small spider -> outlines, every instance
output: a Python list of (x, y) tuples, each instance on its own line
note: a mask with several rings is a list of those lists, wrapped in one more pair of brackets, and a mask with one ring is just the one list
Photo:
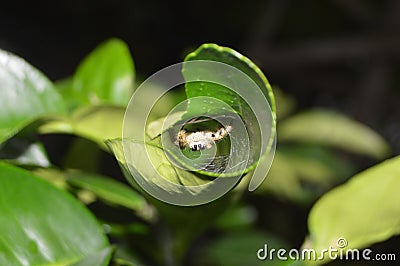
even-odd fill
[(188, 147), (193, 151), (197, 151), (205, 149), (210, 149), (215, 143), (215, 142), (220, 140), (226, 137), (232, 130), (232, 126), (227, 125), (229, 126), (225, 127), (221, 127), (215, 131), (197, 131), (189, 132), (182, 128), (178, 133), (177, 141), (176, 144), (182, 149)]

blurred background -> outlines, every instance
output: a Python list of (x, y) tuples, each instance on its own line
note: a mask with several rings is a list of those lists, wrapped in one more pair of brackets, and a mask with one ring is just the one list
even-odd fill
[[(139, 79), (143, 79), (158, 70), (174, 63), (181, 62), (186, 54), (204, 43), (210, 42), (230, 47), (249, 57), (263, 70), (272, 85), (278, 86), (292, 103), (294, 112), (317, 108), (324, 108), (337, 111), (368, 126), (380, 134), (388, 142), (393, 154), (400, 154), (400, 1), (392, 0), (325, 0), (209, 1), (116, 1), (94, 0), (46, 1), (2, 1), (0, 11), (0, 48), (17, 54), (45, 73), (51, 80), (58, 80), (72, 75), (79, 62), (101, 42), (111, 37), (117, 37), (125, 41), (130, 48)], [(274, 197), (245, 196), (245, 201), (256, 209), (246, 209), (249, 218), (257, 212), (257, 226), (267, 231), (271, 231), (285, 240), (289, 246), (300, 247), (307, 230), (306, 221), (310, 205), (315, 199), (301, 207), (296, 203)], [(105, 155), (107, 163), (103, 170), (107, 174), (124, 180), (112, 156)], [(378, 161), (367, 158), (350, 156), (356, 172), (373, 165)], [(69, 139), (53, 139), (50, 135), (45, 141), (50, 144), (49, 153), (57, 153)], [(399, 245), (399, 239), (395, 238), (376, 248), (386, 250)], [(349, 159), (348, 154), (341, 154), (342, 158)]]

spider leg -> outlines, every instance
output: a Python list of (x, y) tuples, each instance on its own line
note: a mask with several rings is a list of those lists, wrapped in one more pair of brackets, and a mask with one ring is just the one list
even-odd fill
[(205, 147), (208, 149), (212, 148), (213, 144), (214, 143), (208, 142)]

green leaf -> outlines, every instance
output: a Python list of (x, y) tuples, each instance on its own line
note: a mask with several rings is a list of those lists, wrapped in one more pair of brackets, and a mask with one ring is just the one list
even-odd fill
[[(189, 109), (183, 114), (190, 117), (194, 115), (210, 115), (225, 112), (225, 107), (220, 105), (221, 101), (232, 110), (227, 118), (233, 118), (237, 121), (229, 121), (232, 128), (234, 128), (236, 137), (229, 136), (216, 143), (217, 149), (204, 149), (201, 157), (197, 157), (196, 165), (191, 164), (198, 153), (180, 149), (175, 142), (181, 125), (177, 124), (165, 131), (159, 136), (146, 143), (141, 140), (127, 139), (115, 141), (126, 144), (125, 152), (130, 156), (126, 160), (129, 164), (129, 168), (140, 181), (141, 185), (147, 185), (150, 190), (154, 187), (166, 193), (182, 193), (186, 188), (180, 188), (175, 185), (190, 187), (190, 196), (198, 195), (207, 190), (208, 183), (212, 183), (210, 177), (232, 177), (239, 178), (244, 174), (255, 168), (260, 157), (270, 150), (275, 136), (275, 107), (271, 87), (263, 74), (250, 60), (231, 49), (209, 44), (202, 46), (186, 58), (182, 71), (186, 81), (186, 92), (190, 100)], [(259, 124), (253, 111), (245, 101), (229, 89), (219, 84), (195, 82), (199, 80), (213, 80), (214, 76), (224, 84), (234, 84), (236, 87), (241, 84), (249, 84), (253, 86), (241, 86), (247, 88), (246, 94), (261, 96), (255, 99), (263, 102), (257, 106), (266, 108), (258, 111), (266, 115), (263, 126), (267, 132), (266, 141), (261, 142), (261, 138), (265, 138), (261, 133)], [(161, 119), (148, 126), (147, 137), (156, 135), (164, 121)], [(207, 65), (197, 64), (199, 61), (208, 63), (229, 69), (227, 73), (223, 68), (220, 72), (213, 69), (208, 69)], [(216, 121), (206, 121), (201, 127), (207, 129), (214, 122), (213, 129), (217, 131)], [(209, 101), (200, 100), (195, 96), (207, 96)], [(181, 110), (179, 109), (167, 118), (175, 117)], [(243, 116), (244, 125), (237, 113)], [(220, 100), (212, 104), (210, 99)], [(175, 167), (171, 162), (177, 164), (183, 167)], [(205, 113), (204, 108), (212, 108)], [(148, 156), (150, 160), (144, 160), (144, 156)], [(251, 155), (248, 156), (250, 143)], [(230, 154), (231, 150), (240, 151)], [(200, 126), (199, 122), (194, 126)], [(224, 64), (225, 61), (231, 65)], [(271, 110), (269, 104), (273, 105)], [(225, 182), (231, 182), (232, 179)], [(116, 149), (112, 150), (116, 153)]]
[(55, 133), (65, 133), (76, 134), (76, 135), (93, 141), (105, 149), (104, 141), (107, 139), (121, 137), (122, 135), (122, 124), (125, 110), (121, 107), (113, 106), (90, 106), (80, 108), (73, 112), (70, 118), (66, 119), (61, 119), (56, 121), (52, 121), (40, 127), (39, 131), (44, 134)]
[(109, 106), (99, 106), (95, 107), (84, 108), (79, 110), (73, 114), (72, 119), (72, 124), (74, 129), (74, 133), (81, 137), (85, 137), (99, 144), (104, 145), (105, 139), (120, 137), (122, 136), (122, 125), (124, 113), (124, 108)]
[[(250, 60), (232, 49), (212, 44), (204, 44), (186, 57), (182, 72), (186, 82), (185, 86), (189, 104), (183, 119), (202, 116), (219, 118), (234, 129), (229, 138), (233, 140), (217, 145), (219, 150), (229, 148), (228, 142), (237, 152), (230, 154), (230, 160), (236, 165), (241, 165), (245, 162), (243, 173), (254, 170), (259, 160), (269, 154), (275, 137), (275, 129), (276, 119), (275, 102), (271, 87), (261, 70)], [(212, 171), (197, 171), (201, 174), (215, 176)], [(224, 177), (237, 175), (239, 171), (224, 173)], [(258, 185), (256, 181), (250, 183), (250, 189), (254, 190)], [(244, 156), (248, 159), (243, 160)]]
[(75, 105), (97, 105), (103, 103), (112, 104), (120, 106), (126, 106), (130, 98), (134, 88), (134, 65), (127, 45), (122, 41), (118, 39), (111, 39), (101, 44), (84, 59), (78, 67), (76, 72), (73, 77), (72, 86), (72, 92), (64, 92), (63, 95), (73, 97), (75, 101)]
[[(193, 187), (190, 191), (194, 195), (201, 194), (203, 190), (206, 190), (206, 186), (196, 187), (195, 186), (210, 184), (210, 180), (200, 178), (194, 173), (182, 169), (171, 163), (161, 147), (150, 143), (143, 143), (129, 139), (114, 139), (105, 141), (112, 151), (121, 165), (126, 169), (134, 169), (135, 179), (129, 174), (127, 175), (128, 179), (136, 188), (142, 190), (136, 185), (134, 180), (142, 180), (147, 183), (141, 185), (152, 187), (156, 187), (162, 189), (163, 193), (182, 193), (180, 186), (174, 186), (174, 184), (178, 185), (193, 186)], [(149, 156), (149, 160), (144, 160), (142, 155)], [(129, 157), (123, 156), (125, 151)]]
[[(172, 229), (173, 243), (167, 243), (167, 245), (173, 245), (173, 251), (177, 260), (181, 259), (193, 239), (206, 229), (219, 216), (232, 204), (236, 201), (244, 187), (237, 186), (234, 190), (218, 199), (208, 204), (188, 207), (184, 206), (178, 206), (166, 203), (159, 200), (150, 195), (144, 188), (151, 186), (159, 188), (161, 193), (164, 193), (179, 197), (188, 197), (182, 193), (177, 195), (176, 187), (170, 185), (165, 179), (169, 180), (173, 183), (192, 184), (196, 185), (197, 183), (208, 184), (209, 180), (200, 178), (192, 172), (185, 171), (179, 168), (174, 168), (166, 158), (160, 147), (141, 143), (128, 139), (115, 139), (106, 141), (108, 146), (116, 158), (127, 180), (151, 202), (157, 209), (162, 217)], [(196, 200), (202, 201), (202, 193), (207, 193), (207, 186), (203, 187), (198, 187), (194, 186), (189, 192), (196, 196)], [(154, 167), (147, 164), (143, 157), (146, 152), (150, 153)], [(164, 179), (158, 179), (154, 169), (156, 169), (164, 173)], [(140, 177), (141, 187), (131, 175), (136, 175)], [(124, 147), (128, 150), (125, 150), (129, 156), (135, 156), (131, 158), (124, 156), (123, 141), (125, 142)], [(138, 169), (130, 173), (129, 169)], [(188, 204), (192, 203), (193, 199), (189, 199)]]
[(67, 174), (67, 181), (73, 185), (90, 191), (100, 198), (110, 203), (117, 204), (136, 211), (142, 212), (147, 206), (146, 202), (143, 197), (139, 195), (131, 188), (121, 183), (110, 178), (105, 177), (97, 175), (87, 173), (75, 172), (75, 171)]
[[(208, 60), (215, 61), (227, 64), (236, 68), (248, 75), (258, 86), (268, 101), (273, 112), (275, 112), (275, 101), (271, 86), (262, 72), (251, 60), (232, 49), (214, 44), (203, 44), (196, 50), (188, 55), (185, 59), (185, 61), (199, 60)], [(219, 99), (225, 102), (234, 108), (237, 112), (242, 114), (247, 111), (242, 108), (248, 108), (243, 100), (233, 91), (223, 86), (214, 83), (204, 82), (191, 82), (186, 84), (186, 93), (188, 98), (192, 98), (198, 96), (208, 96)], [(226, 71), (219, 73), (212, 69), (189, 68), (184, 65), (183, 72), (185, 80), (196, 80), (192, 77), (198, 77), (202, 78), (212, 76), (205, 73), (213, 73), (215, 79), (221, 81), (225, 80), (229, 84), (242, 83), (243, 81), (239, 80), (235, 80), (236, 76), (225, 76)], [(223, 75), (220, 77), (216, 77), (221, 74)]]
[(73, 88), (73, 77), (69, 77), (64, 79), (55, 81), (54, 84), (56, 88), (64, 100), (65, 104), (67, 107), (69, 112), (70, 112), (75, 108), (80, 105), (80, 103), (79, 98), (75, 96)]
[(167, 117), (163, 117), (152, 121), (147, 125), (146, 130), (146, 134), (149, 138), (153, 139), (160, 135), (162, 133), (163, 127), (164, 125), (164, 128), (170, 128), (176, 123), (180, 120), (184, 112), (183, 111), (181, 112), (177, 112), (173, 113)]
[[(179, 127), (179, 122), (174, 127), (170, 128), (154, 139), (132, 139), (128, 138), (108, 140), (107, 144), (113, 152), (129, 182), (158, 208), (161, 217), (165, 219), (172, 229), (172, 243), (166, 243), (166, 247), (171, 246), (178, 261), (187, 250), (188, 246), (198, 234), (210, 225), (212, 221), (237, 199), (238, 194), (233, 191), (240, 191), (244, 188), (236, 185), (242, 177), (241, 183), (250, 176), (244, 176), (242, 171), (235, 170), (238, 163), (229, 166), (232, 171), (221, 178), (213, 178), (221, 176), (219, 164), (212, 161), (211, 166), (217, 170), (208, 172), (188, 166), (188, 172), (180, 166), (187, 166), (183, 161), (186, 158), (178, 157), (172, 150), (191, 159), (197, 156), (188, 149), (180, 149), (175, 143), (177, 132), (169, 133)], [(231, 49), (220, 47), (216, 45), (204, 45), (187, 57), (182, 70), (187, 85), (186, 92), (190, 103), (188, 109), (173, 109), (177, 112), (186, 111), (185, 116), (195, 115), (199, 116), (204, 115), (225, 114), (219, 103), (223, 102), (230, 117), (238, 114), (245, 118), (249, 131), (259, 133), (251, 136), (250, 140), (258, 144), (253, 146), (254, 150), (260, 151), (260, 130), (254, 123), (254, 115), (243, 100), (232, 94), (225, 87), (198, 87), (199, 83), (195, 86), (190, 82), (205, 73), (210, 77), (220, 72), (205, 67), (191, 68), (192, 60), (210, 58), (203, 58), (203, 52), (212, 51), (214, 64), (228, 66), (222, 63), (227, 60), (231, 63), (229, 69), (234, 70), (242, 74), (253, 87), (245, 87), (249, 90), (255, 89), (254, 94), (260, 95), (266, 108), (261, 111), (268, 116), (272, 126), (267, 129), (269, 136), (266, 143), (271, 147), (275, 132), (275, 107), (271, 89), (261, 71), (249, 60)], [(221, 140), (218, 149), (206, 149), (201, 152), (204, 157), (197, 157), (199, 164), (203, 163), (204, 158), (214, 158), (210, 152), (220, 152), (220, 148), (228, 147), (227, 143), (233, 143), (230, 136)], [(156, 135), (159, 131), (162, 119), (147, 126), (151, 132), (145, 132), (147, 137)], [(196, 104), (196, 95), (213, 97), (217, 101), (210, 106), (211, 101)], [(222, 71), (217, 78), (235, 83), (243, 84), (242, 80), (232, 79)], [(236, 155), (248, 150), (248, 145), (239, 145), (244, 142), (238, 142)], [(247, 170), (250, 171), (250, 166), (254, 166), (261, 155), (259, 151), (252, 159)], [(207, 120), (203, 126), (211, 128), (212, 123)], [(223, 189), (218, 191), (214, 188), (222, 184)], [(266, 126), (268, 119), (264, 119), (262, 125)], [(268, 101), (273, 111), (269, 112)], [(235, 133), (239, 130), (234, 123)], [(207, 202), (211, 203), (204, 205), (199, 205)], [(259, 83), (260, 89), (255, 85)], [(244, 75), (247, 71), (248, 76)]]
[(0, 162), (0, 237), (0, 265), (67, 265), (76, 262), (93, 253), (98, 252), (109, 246), (108, 242), (101, 227), (91, 213), (70, 195), (56, 188), (26, 171), (4, 163)]
[(91, 173), (76, 170), (62, 171), (56, 169), (46, 168), (38, 168), (34, 170), (34, 174), (46, 180), (56, 186), (62, 189), (76, 191), (70, 187), (82, 189), (78, 193), (84, 194), (89, 192), (93, 198), (92, 201), (97, 198), (111, 205), (119, 205), (133, 210), (145, 220), (151, 220), (152, 211), (144, 198), (131, 188), (128, 186), (111, 178)]
[(0, 117), (0, 143), (11, 137), (30, 123), (40, 117), (57, 114), (61, 114), (65, 112), (65, 107), (61, 97), (54, 88), (52, 83), (39, 71), (20, 58), (7, 52), (0, 50), (0, 104), (1, 108)]
[(313, 110), (293, 116), (281, 122), (278, 129), (280, 142), (294, 141), (299, 142), (315, 143), (335, 147), (360, 154), (370, 156), (377, 158), (383, 158), (389, 154), (389, 149), (388, 145), (384, 139), (368, 127), (341, 114), (330, 111), (320, 110)]
[(310, 236), (303, 246), (307, 248), (314, 248), (317, 252), (329, 247), (338, 248), (337, 241), (340, 238), (345, 238), (348, 244), (345, 249), (363, 248), (375, 243), (385, 240), (400, 233), (400, 195), (399, 191), (400, 183), (400, 157), (395, 157), (362, 172), (358, 174), (343, 185), (338, 187), (327, 193), (317, 202), (311, 210), (308, 220), (308, 224)]

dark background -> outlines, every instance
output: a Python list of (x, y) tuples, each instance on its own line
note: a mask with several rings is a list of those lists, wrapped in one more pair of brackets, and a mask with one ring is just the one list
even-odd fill
[[(96, 0), (44, 1), (17, 1), (0, 1), (0, 48), (17, 54), (45, 73), (50, 79), (55, 80), (72, 75), (80, 60), (100, 43), (111, 37), (121, 38), (129, 45), (139, 76), (143, 78), (166, 66), (182, 61), (186, 54), (207, 41), (230, 47), (251, 58), (264, 72), (272, 84), (277, 85), (285, 92), (295, 97), (298, 111), (310, 108), (321, 107), (337, 110), (371, 127), (382, 135), (389, 143), (395, 155), (400, 153), (400, 1), (396, 0), (324, 0), (212, 1), (116, 1)], [(289, 219), (299, 219), (303, 229), (297, 232), (280, 232), (292, 236), (292, 242), (302, 244), (307, 212), (296, 213), (294, 208)], [(270, 201), (266, 209), (276, 204), (275, 209), (288, 208)], [(288, 219), (275, 212), (276, 220)]]

